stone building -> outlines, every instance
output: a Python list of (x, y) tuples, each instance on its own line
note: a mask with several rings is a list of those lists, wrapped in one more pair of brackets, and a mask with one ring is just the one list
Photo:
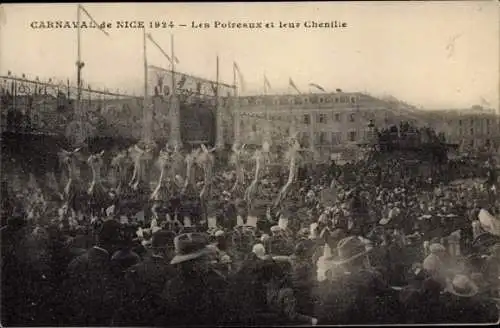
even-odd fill
[[(277, 130), (276, 137), (297, 134), (303, 148), (308, 148), (315, 153), (318, 159), (323, 160), (330, 158), (331, 154), (364, 142), (368, 136), (370, 120), (379, 129), (405, 121), (415, 124), (421, 122), (420, 117), (414, 113), (414, 109), (397, 101), (386, 99), (381, 99), (362, 93), (335, 92), (337, 93), (315, 93), (295, 95), (288, 94), (282, 95), (269, 95), (238, 97), (238, 108), (241, 113), (239, 135), (235, 128), (235, 138), (250, 141), (257, 135), (261, 138), (265, 137), (266, 117), (269, 117), (270, 125)], [(259, 117), (260, 121), (255, 121), (253, 117)]]

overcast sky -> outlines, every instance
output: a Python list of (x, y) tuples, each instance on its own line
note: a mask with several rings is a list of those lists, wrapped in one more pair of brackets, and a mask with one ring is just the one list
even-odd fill
[[(317, 83), (330, 92), (339, 87), (345, 91), (366, 91), (375, 95), (390, 94), (413, 104), (430, 108), (461, 108), (482, 103), (482, 98), (498, 109), (499, 93), (499, 7), (496, 1), (453, 2), (322, 3), (297, 3), (143, 4), (83, 4), (89, 13), (99, 22), (108, 21), (114, 24), (109, 37), (95, 29), (82, 30), (82, 57), (86, 65), (83, 71), (83, 78), (94, 87), (125, 90), (139, 94), (143, 91), (142, 29), (115, 29), (116, 20), (169, 21), (190, 26), (193, 22), (208, 22), (212, 27), (205, 29), (193, 29), (189, 27), (149, 30), (161, 46), (170, 54), (170, 33), (175, 34), (175, 54), (180, 59), (179, 70), (214, 80), (216, 76), (216, 55), (220, 55), (220, 76), (222, 81), (233, 84), (232, 62), (238, 63), (250, 91), (262, 92), (264, 72), (276, 93), (286, 92), (289, 78), (293, 79), (302, 92), (310, 92), (309, 83)], [(4, 21), (0, 28), (0, 74), (5, 75), (8, 70), (20, 75), (76, 79), (75, 64), (77, 53), (75, 29), (36, 30), (29, 27), (32, 21), (76, 20), (76, 5), (60, 4), (5, 4), (4, 9)], [(253, 30), (215, 29), (212, 24), (218, 20), (224, 22), (301, 22), (301, 27), (293, 29), (259, 29)], [(304, 29), (304, 21), (343, 21), (349, 25), (343, 29)], [(148, 64), (167, 67), (166, 59), (149, 43), (148, 48)]]

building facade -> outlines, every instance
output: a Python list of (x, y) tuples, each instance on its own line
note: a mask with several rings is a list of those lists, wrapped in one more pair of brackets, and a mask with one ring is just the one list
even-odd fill
[(479, 106), (475, 106), (471, 108), (465, 109), (431, 111), (427, 114), (429, 124), (437, 131), (444, 133), (448, 142), (459, 144), (462, 151), (468, 152), (481, 151), (494, 151), (498, 152), (500, 147), (500, 123), (499, 116), (492, 110), (485, 109)]
[[(238, 109), (240, 113), (240, 123), (239, 135), (235, 135), (235, 139), (251, 141), (256, 134), (265, 139), (267, 122), (266, 117), (269, 117), (270, 126), (278, 131), (275, 136), (278, 140), (271, 140), (271, 143), (278, 142), (293, 134), (297, 135), (303, 148), (308, 148), (315, 153), (318, 159), (323, 160), (329, 158), (331, 154), (358, 143), (364, 142), (369, 134), (369, 128), (370, 120), (379, 129), (405, 121), (418, 125), (421, 119), (399, 103), (384, 100), (362, 93), (352, 93), (338, 92), (336, 93), (318, 93), (295, 95), (274, 95), (239, 97), (238, 102)], [(260, 122), (255, 122), (251, 120), (251, 116), (260, 118)], [(238, 129), (234, 129), (237, 134)]]

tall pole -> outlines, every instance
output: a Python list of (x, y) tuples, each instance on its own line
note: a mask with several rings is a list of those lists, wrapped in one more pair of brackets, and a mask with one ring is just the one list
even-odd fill
[(266, 141), (270, 143), (271, 135), (270, 117), (268, 108), (267, 103), (267, 88), (268, 84), (266, 75), (264, 72), (264, 105), (266, 124), (266, 130), (265, 137)]
[(77, 70), (77, 93), (75, 106), (76, 116), (79, 121), (79, 126), (77, 138), (77, 144), (84, 143), (86, 138), (85, 134), (85, 130), (83, 124), (83, 115), (80, 102), (81, 102), (81, 83), (82, 85), (81, 76), (81, 71), (84, 65), (81, 59), (81, 30), (80, 26), (81, 18), (81, 7), (79, 3), (77, 6), (77, 19), (78, 23), (77, 28), (77, 64), (76, 62)]
[(143, 53), (144, 75), (144, 87), (143, 110), (143, 134), (142, 132), (144, 142), (149, 143), (151, 140), (150, 126), (148, 102), (148, 85), (147, 87), (148, 79), (148, 72), (147, 53), (146, 30), (146, 28), (143, 28)]
[(223, 121), (221, 104), (220, 95), (220, 87), (219, 83), (220, 79), (219, 72), (219, 57), (217, 54), (216, 59), (216, 147), (219, 148), (223, 148), (224, 144), (223, 125)]
[(241, 135), (240, 126), (241, 122), (239, 103), (237, 84), (236, 69), (236, 65), (237, 64), (233, 63), (233, 81), (234, 91), (233, 104), (235, 112), (235, 121), (234, 125), (235, 127), (234, 131), (235, 135), (235, 143), (240, 143), (240, 133)]
[[(294, 136), (296, 132), (295, 119), (294, 111), (293, 110), (292, 105), (291, 103), (289, 108), (290, 110), (290, 123), (289, 136), (292, 137)], [(290, 87), (290, 85), (288, 85), (288, 94), (291, 94)]]
[(170, 60), (171, 66), (171, 82), (172, 86), (171, 90), (170, 113), (170, 140), (173, 145), (181, 145), (180, 122), (180, 117), (179, 108), (180, 104), (178, 102), (176, 89), (175, 64), (176, 60), (174, 46), (174, 36), (175, 35), (171, 34), (171, 56)]

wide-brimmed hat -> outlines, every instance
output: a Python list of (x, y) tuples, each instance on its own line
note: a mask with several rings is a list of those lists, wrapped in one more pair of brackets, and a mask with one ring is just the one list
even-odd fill
[(337, 244), (337, 249), (338, 255), (337, 259), (333, 260), (334, 264), (343, 264), (348, 263), (356, 259), (365, 255), (371, 251), (371, 248), (367, 248), (365, 244), (359, 237), (355, 236), (351, 236), (343, 239)]
[(447, 280), (446, 287), (446, 291), (454, 295), (461, 297), (473, 297), (479, 293), (479, 288), (468, 276), (459, 274), (454, 276), (453, 280)]
[(114, 220), (107, 220), (102, 223), (102, 224), (99, 230), (98, 231), (98, 237), (100, 241), (100, 242), (111, 243), (117, 243), (121, 241), (121, 225), (118, 221)]
[(171, 260), (171, 264), (177, 264), (188, 261), (196, 259), (211, 253), (207, 247), (208, 243), (208, 238), (204, 234), (198, 233), (183, 233), (175, 238), (174, 241), (176, 256)]
[(166, 248), (172, 245), (175, 238), (175, 234), (171, 231), (164, 230), (160, 230), (153, 233), (151, 241), (151, 247), (160, 249), (161, 248)]

